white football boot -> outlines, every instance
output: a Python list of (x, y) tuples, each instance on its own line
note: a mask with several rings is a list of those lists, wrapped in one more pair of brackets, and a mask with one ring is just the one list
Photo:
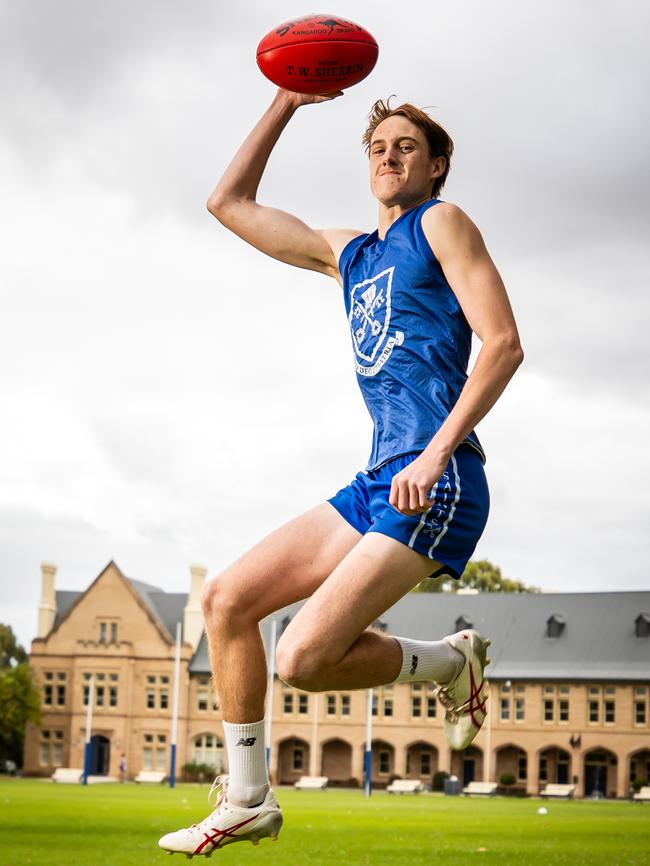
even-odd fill
[(218, 776), (211, 787), (208, 797), (209, 802), (214, 791), (217, 795), (216, 808), (209, 816), (196, 825), (164, 835), (159, 841), (158, 845), (170, 854), (182, 853), (191, 858), (196, 855), (209, 856), (217, 849), (236, 841), (249, 841), (257, 845), (262, 838), (269, 837), (273, 840), (277, 839), (282, 823), (282, 815), (273, 791), (269, 790), (263, 802), (257, 806), (248, 808), (229, 803), (227, 798), (228, 776)]
[(491, 642), (472, 629), (465, 629), (443, 639), (464, 656), (465, 662), (459, 674), (448, 684), (438, 687), (435, 694), (445, 710), (444, 731), (450, 747), (455, 750), (463, 750), (474, 740), (487, 714), (488, 689), (484, 681), (484, 669), (491, 662), (486, 657), (486, 651)]

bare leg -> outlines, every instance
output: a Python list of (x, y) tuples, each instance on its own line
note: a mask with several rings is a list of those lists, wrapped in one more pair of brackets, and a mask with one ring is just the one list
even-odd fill
[(240, 724), (256, 722), (263, 718), (267, 678), (266, 660), (258, 624), (267, 615), (291, 603), (311, 596), (362, 536), (328, 503), (323, 503), (272, 533), (217, 577), (207, 583), (203, 595), (203, 604), (213, 677), (225, 721)]
[(281, 638), (277, 649), (278, 673), (282, 679), (300, 688), (314, 691), (363, 688), (392, 682), (400, 672), (403, 652), (395, 639), (374, 631), (365, 631), (376, 619), (422, 579), (433, 571), (437, 564), (389, 537), (376, 533), (369, 533), (361, 539), (303, 606)]

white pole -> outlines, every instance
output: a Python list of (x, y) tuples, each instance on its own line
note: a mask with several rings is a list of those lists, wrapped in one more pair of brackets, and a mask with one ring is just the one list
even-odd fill
[(315, 691), (312, 695), (313, 701), (312, 738), (310, 760), (310, 775), (315, 776), (319, 775), (317, 771), (318, 747), (318, 724), (319, 702), (319, 693)]
[(371, 796), (372, 790), (372, 716), (374, 697), (374, 692), (373, 688), (369, 688), (367, 692), (367, 713), (366, 736), (366, 747), (364, 757), (364, 787), (366, 796)]
[(88, 687), (88, 701), (86, 715), (85, 744), (84, 749), (84, 769), (82, 778), (83, 784), (87, 784), (88, 780), (91, 751), (92, 721), (94, 697), (94, 674), (91, 675)]
[(172, 716), (171, 739), (171, 751), (169, 781), (169, 786), (174, 788), (176, 775), (176, 752), (178, 725), (179, 697), (180, 687), (180, 663), (181, 641), (181, 623), (177, 622), (174, 672)]
[(486, 682), (489, 698), (487, 704), (487, 715), (486, 748), (486, 754), (484, 780), (489, 782), (491, 779), (491, 749), (492, 717), (492, 710), (491, 685), (487, 680)]
[(269, 649), (268, 668), (267, 700), (266, 703), (266, 757), (267, 769), (270, 773), (270, 763), (272, 743), (272, 729), (273, 707), (275, 668), (275, 656), (277, 636), (277, 622), (274, 618), (271, 623), (271, 633)]

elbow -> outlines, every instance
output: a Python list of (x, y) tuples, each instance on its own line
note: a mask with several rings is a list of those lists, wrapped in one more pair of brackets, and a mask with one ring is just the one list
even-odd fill
[(210, 196), (207, 201), (206, 206), (209, 213), (216, 218), (219, 219), (224, 212), (227, 205), (225, 197), (221, 195), (215, 190)]
[(524, 352), (520, 342), (517, 332), (510, 332), (503, 335), (500, 340), (500, 354), (503, 358), (508, 360), (513, 372), (520, 366), (524, 359)]

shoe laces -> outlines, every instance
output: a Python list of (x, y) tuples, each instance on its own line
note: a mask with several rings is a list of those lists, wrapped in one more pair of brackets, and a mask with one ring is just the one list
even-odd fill
[(221, 774), (215, 778), (208, 793), (208, 803), (215, 808), (218, 808), (226, 797), (228, 785), (228, 776)]

